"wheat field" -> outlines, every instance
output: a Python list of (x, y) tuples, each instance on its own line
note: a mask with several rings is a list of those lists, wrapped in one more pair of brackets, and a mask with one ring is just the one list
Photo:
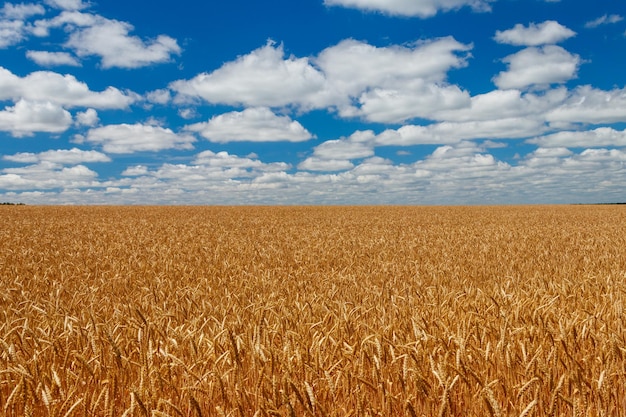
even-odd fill
[(626, 329), (623, 316), (626, 296), (626, 206), (440, 207), (11, 207), (0, 207), (0, 414), (11, 416), (449, 416), (626, 416)]

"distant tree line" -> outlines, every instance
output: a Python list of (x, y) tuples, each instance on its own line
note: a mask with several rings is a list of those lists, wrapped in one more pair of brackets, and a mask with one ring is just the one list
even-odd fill
[(3, 202), (1, 203), (0, 204), (1, 205), (26, 205), (23, 203), (17, 203), (7, 202)]

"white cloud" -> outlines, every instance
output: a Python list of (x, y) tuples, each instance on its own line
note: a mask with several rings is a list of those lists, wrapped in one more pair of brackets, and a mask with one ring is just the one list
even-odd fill
[(374, 156), (374, 148), (376, 136), (370, 129), (365, 131), (357, 131), (348, 137), (341, 138), (336, 140), (329, 140), (322, 143), (313, 149), (313, 155), (307, 158), (298, 165), (298, 168), (305, 171), (322, 171), (326, 172), (345, 171), (351, 169), (355, 166), (350, 160), (368, 158)]
[(38, 15), (42, 15), (45, 13), (45, 9), (41, 5), (37, 4), (27, 4), (23, 3), (17, 4), (5, 3), (0, 11), (0, 15), (6, 19), (24, 20), (30, 17)]
[(614, 14), (609, 15), (605, 14), (605, 15), (593, 20), (586, 23), (585, 26), (587, 28), (595, 28), (599, 26), (609, 24), (613, 24), (621, 21), (624, 19), (622, 16)]
[(265, 172), (273, 172), (282, 171), (289, 169), (289, 165), (283, 162), (271, 163), (264, 163), (257, 158), (244, 157), (240, 157), (236, 155), (229, 154), (228, 152), (222, 151), (217, 153), (210, 151), (203, 151), (197, 155), (193, 161), (193, 165), (198, 165), (216, 168), (236, 168), (253, 169)]
[(92, 129), (88, 133), (85, 138), (76, 140), (78, 143), (85, 142), (100, 145), (105, 152), (118, 154), (129, 153), (144, 151), (158, 151), (166, 149), (193, 149), (192, 143), (196, 141), (192, 135), (178, 134), (169, 129), (158, 126), (138, 124), (131, 125), (127, 124), (120, 124), (118, 125), (109, 125)]
[(376, 136), (376, 144), (380, 146), (396, 145), (401, 146), (406, 146), (424, 144), (454, 144), (464, 140), (477, 139), (513, 139), (530, 137), (543, 133), (547, 129), (543, 122), (537, 119), (519, 117), (521, 118), (504, 118), (491, 120), (459, 122), (442, 122), (424, 126), (420, 125), (405, 125), (395, 130), (391, 129), (385, 131)]
[(357, 181), (362, 183), (365, 182), (374, 182), (382, 178), (382, 176), (398, 175), (407, 167), (403, 166), (395, 166), (391, 160), (380, 157), (374, 156), (373, 157), (366, 159), (357, 165), (351, 172), (357, 175)]
[(494, 38), (497, 42), (514, 45), (532, 46), (536, 46), (548, 44), (555, 44), (565, 40), (576, 35), (574, 31), (554, 21), (549, 20), (539, 24), (531, 23), (528, 27), (518, 24), (511, 29), (503, 31), (497, 31)]
[(626, 162), (626, 154), (623, 150), (617, 149), (584, 149), (580, 154), (578, 159), (582, 161), (589, 162), (599, 162), (601, 163), (605, 162), (614, 163), (618, 162), (623, 170), (623, 163)]
[(68, 150), (51, 150), (38, 153), (19, 153), (12, 155), (4, 155), (2, 159), (13, 162), (35, 164), (45, 162), (64, 165), (74, 165), (83, 163), (104, 162), (110, 162), (111, 160), (107, 155), (93, 150), (87, 151), (81, 150), (77, 148), (73, 148)]
[[(236, 194), (243, 189), (250, 190), (252, 182), (265, 175), (280, 175), (291, 166), (283, 162), (265, 163), (257, 159), (248, 157), (241, 157), (224, 152), (204, 151), (197, 155), (190, 165), (166, 163), (155, 169), (150, 169), (143, 165), (131, 166), (122, 173), (126, 177), (117, 184), (111, 182), (110, 186), (132, 186), (131, 190), (123, 187), (122, 191), (140, 196), (151, 190), (159, 190), (159, 198), (166, 196), (162, 202), (175, 203), (171, 199), (172, 194), (185, 198), (190, 193), (197, 193), (218, 198), (223, 202), (232, 202)], [(223, 194), (222, 191), (228, 189), (231, 194), (230, 198)]]
[(128, 33), (133, 27), (123, 22), (107, 21), (106, 23), (74, 32), (66, 44), (69, 48), (73, 48), (78, 55), (83, 57), (95, 55), (101, 57), (103, 68), (119, 67), (124, 68), (137, 68), (157, 63), (170, 62), (172, 54), (180, 54), (181, 50), (175, 39), (165, 35), (160, 35), (153, 41), (146, 43), (139, 38), (129, 36)]
[(159, 35), (154, 39), (145, 41), (138, 37), (129, 35), (135, 29), (130, 23), (105, 18), (101, 16), (75, 11), (65, 11), (53, 19), (36, 21), (32, 32), (39, 36), (47, 36), (50, 28), (63, 27), (70, 33), (69, 38), (64, 46), (73, 50), (80, 57), (97, 56), (101, 58), (101, 64), (103, 68), (137, 68), (171, 61), (172, 55), (177, 55), (181, 53), (181, 49), (176, 40), (166, 35)]
[(203, 190), (206, 192), (210, 192), (214, 189), (223, 187), (222, 183), (230, 183), (231, 187), (236, 189), (236, 185), (247, 181), (260, 175), (256, 170), (236, 167), (232, 168), (228, 167), (224, 168), (198, 165), (170, 164), (164, 164), (155, 171), (149, 173), (148, 177), (152, 177), (157, 183), (162, 182), (169, 183), (178, 190)]
[(528, 154), (525, 158), (524, 165), (528, 167), (533, 167), (533, 168), (545, 166), (559, 166), (563, 158), (571, 156), (575, 154), (567, 148), (558, 147), (556, 148), (539, 148)]
[(461, 44), (451, 37), (447, 37), (406, 46), (376, 47), (363, 42), (346, 40), (321, 52), (317, 58), (298, 58), (291, 56), (286, 59), (282, 45), (277, 46), (271, 43), (231, 62), (211, 73), (201, 74), (190, 80), (180, 80), (171, 84), (170, 88), (178, 93), (177, 101), (184, 102), (186, 98), (201, 98), (211, 103), (260, 107), (281, 107), (294, 106), (304, 110), (323, 108), (337, 108), (342, 117), (362, 117), (370, 121), (395, 122), (417, 117), (426, 117), (440, 110), (469, 105), (469, 94), (457, 87), (447, 85), (445, 81), (447, 71), (468, 65), (466, 53), (472, 46)]
[(375, 135), (373, 131), (368, 130), (366, 131), (357, 131), (347, 138), (326, 141), (314, 148), (314, 156), (319, 159), (332, 160), (339, 160), (360, 159), (369, 157), (374, 155), (374, 147)]
[(563, 83), (576, 77), (578, 69), (581, 63), (581, 59), (578, 55), (570, 53), (561, 47), (554, 45), (547, 45), (542, 47), (528, 47), (519, 52), (504, 58), (502, 61), (508, 64), (508, 70), (502, 72), (493, 79), (494, 83), (501, 89), (518, 88), (522, 88), (530, 86), (545, 86), (556, 83)]
[(368, 121), (395, 123), (418, 117), (428, 117), (440, 110), (469, 106), (469, 94), (456, 86), (450, 86), (445, 83), (447, 71), (453, 68), (460, 68), (467, 65), (467, 55), (459, 54), (469, 50), (472, 46), (462, 44), (451, 37), (447, 37), (415, 44), (409, 47), (394, 46), (388, 47), (376, 47), (363, 42), (352, 40), (345, 40), (321, 52), (315, 61), (323, 71), (327, 80), (328, 88), (333, 91), (328, 95), (335, 98), (335, 103), (343, 117), (363, 117)]
[(410, 46), (401, 46), (377, 47), (363, 42), (350, 39), (342, 41), (338, 44), (325, 49), (319, 55), (315, 62), (323, 71), (333, 89), (338, 90), (342, 95), (357, 96), (368, 88), (375, 87), (398, 88), (415, 79), (419, 79), (423, 82), (432, 83), (445, 81), (447, 71), (453, 68), (461, 68), (467, 65), (467, 55), (461, 54), (470, 50), (473, 46), (460, 43), (450, 36), (437, 39), (416, 43)]
[(565, 157), (570, 156), (574, 154), (572, 151), (566, 148), (562, 147), (544, 148), (540, 147), (529, 154), (530, 158), (544, 158)]
[(171, 100), (171, 94), (169, 90), (165, 89), (160, 89), (158, 90), (152, 91), (146, 94), (146, 99), (152, 103), (164, 105), (168, 104)]
[[(368, 158), (357, 164), (347, 160), (336, 161), (308, 159), (301, 163), (300, 171), (289, 173), (287, 164), (267, 164), (253, 157), (243, 158), (223, 152), (201, 152), (191, 164), (166, 164), (153, 168), (142, 165), (128, 166), (122, 179), (98, 181), (94, 173), (83, 167), (61, 175), (59, 165), (47, 162), (23, 168), (4, 170), (0, 176), (0, 189), (15, 191), (1, 194), (5, 199), (30, 203), (54, 203), (164, 204), (335, 204), (508, 204), (594, 202), (623, 200), (623, 179), (625, 174), (626, 151), (615, 149), (583, 149), (578, 154), (562, 147), (554, 149), (539, 148), (513, 165), (504, 162), (488, 152), (488, 148), (468, 141), (463, 141), (450, 145), (440, 146), (429, 155), (409, 164), (400, 164), (378, 157)], [(52, 192), (53, 185), (63, 187)]]
[(31, 30), (35, 36), (44, 37), (49, 36), (50, 29), (62, 27), (66, 29), (66, 32), (71, 32), (81, 28), (97, 25), (99, 21), (106, 21), (107, 19), (97, 15), (75, 11), (63, 11), (62, 13), (51, 19), (43, 19), (35, 21)]
[(193, 108), (180, 108), (178, 111), (179, 116), (184, 119), (188, 120), (199, 117), (199, 114), (197, 110)]
[(610, 91), (600, 90), (588, 85), (584, 85), (576, 88), (571, 92), (561, 105), (548, 112), (545, 117), (549, 122), (584, 123), (590, 123), (594, 124), (607, 123), (616, 123), (626, 121), (626, 88), (609, 90)]
[(76, 58), (70, 54), (66, 52), (33, 51), (30, 50), (26, 52), (26, 56), (33, 61), (42, 66), (59, 66), (63, 65), (72, 66), (81, 66), (80, 62)]
[(324, 4), (328, 6), (339, 6), (358, 9), (368, 11), (380, 12), (391, 15), (404, 16), (414, 16), (424, 18), (433, 16), (440, 11), (446, 11), (458, 9), (465, 6), (469, 6), (478, 11), (486, 11), (490, 10), (490, 3), (496, 0), (324, 0)]
[(536, 144), (544, 148), (564, 147), (573, 148), (581, 148), (604, 147), (612, 146), (621, 147), (626, 147), (626, 130), (619, 131), (608, 127), (602, 127), (593, 130), (583, 131), (563, 131), (527, 140), (528, 143)]
[(24, 39), (24, 23), (20, 21), (16, 20), (0, 20), (0, 49), (7, 48), (7, 47), (18, 43)]
[(102, 109), (119, 109), (126, 108), (136, 100), (135, 95), (131, 93), (124, 93), (112, 86), (101, 92), (92, 92), (85, 83), (79, 81), (71, 74), (62, 75), (54, 72), (46, 71), (34, 72), (22, 78), (0, 66), (0, 100), (18, 100), (22, 98), (29, 100), (47, 101), (68, 107), (74, 107), (81, 106)]
[(75, 118), (75, 123), (79, 126), (87, 126), (92, 127), (96, 125), (99, 121), (98, 112), (94, 109), (90, 108), (83, 112), (77, 112)]
[(128, 168), (121, 173), (122, 176), (129, 176), (134, 177), (147, 175), (149, 172), (147, 167), (143, 165), (136, 165), (138, 166), (133, 166)]
[(484, 94), (479, 94), (472, 97), (470, 107), (439, 111), (436, 115), (436, 120), (452, 122), (462, 122), (520, 118), (543, 119), (546, 113), (560, 105), (567, 98), (568, 92), (564, 86), (539, 93), (525, 92), (516, 89), (502, 90), (494, 90)]
[(70, 167), (66, 167), (53, 162), (44, 161), (37, 164), (16, 168), (7, 168), (1, 171), (5, 174), (0, 176), (0, 188), (10, 190), (32, 190), (53, 189), (57, 188), (66, 189), (84, 188), (92, 186), (96, 184), (97, 173), (82, 165), (78, 165)]
[(206, 102), (233, 105), (242, 105), (252, 107), (279, 107), (293, 105), (309, 108), (320, 108), (328, 105), (329, 101), (324, 95), (326, 88), (324, 76), (312, 66), (307, 58), (284, 57), (283, 45), (277, 46), (270, 42), (266, 45), (225, 65), (211, 73), (202, 73), (190, 80), (180, 80), (172, 83), (169, 88), (184, 96), (203, 98)]
[(14, 106), (6, 108), (0, 112), (0, 131), (7, 131), (16, 137), (30, 136), (35, 132), (60, 133), (68, 129), (72, 122), (71, 114), (59, 106), (49, 102), (36, 102), (20, 99)]
[(267, 142), (286, 141), (297, 142), (310, 140), (314, 136), (298, 122), (291, 119), (287, 116), (278, 116), (265, 106), (256, 108), (250, 108), (240, 112), (236, 111), (214, 116), (207, 122), (192, 124), (185, 128), (190, 131), (198, 132), (204, 137), (213, 142), (222, 143), (237, 141)]
[(365, 92), (357, 99), (360, 105), (359, 109), (344, 109), (340, 114), (344, 116), (361, 116), (368, 121), (384, 123), (401, 123), (411, 119), (418, 118), (431, 119), (436, 118), (438, 113), (443, 111), (468, 108), (471, 102), (469, 93), (456, 86), (443, 86), (435, 84), (425, 84), (417, 81), (403, 89), (376, 89)]
[[(564, 87), (560, 87), (537, 92), (523, 92), (517, 89), (507, 90), (496, 90), (483, 94), (472, 96), (470, 107), (446, 111), (440, 111), (435, 116), (435, 120), (447, 122), (468, 122), (510, 120), (520, 119), (519, 128), (533, 136), (542, 132), (532, 133), (533, 129), (543, 122), (548, 123), (547, 130), (563, 129), (567, 130), (576, 129), (576, 124), (591, 124), (618, 123), (626, 120), (626, 89), (600, 90), (588, 85), (583, 85), (570, 90)], [(504, 137), (509, 137), (504, 129), (500, 134)], [(435, 124), (425, 130), (434, 129)]]
[(41, 5), (35, 4), (17, 4), (5, 3), (0, 10), (0, 49), (6, 48), (13, 45), (17, 44), (26, 38), (29, 31), (29, 27), (25, 21), (29, 18), (33, 16), (44, 14), (45, 10)]
[(81, 0), (45, 0), (45, 3), (51, 6), (59, 9), (68, 10), (81, 10), (85, 8), (89, 7), (89, 3), (85, 3)]
[(455, 176), (462, 175), (466, 178), (475, 178), (479, 176), (496, 176), (499, 168), (509, 168), (508, 164), (497, 161), (492, 155), (484, 153), (482, 149), (475, 144), (470, 142), (461, 142), (454, 146), (447, 145), (438, 147), (425, 159), (416, 163), (415, 166), (423, 170), (442, 173), (446, 176)]
[(298, 165), (298, 169), (306, 171), (321, 171), (328, 172), (343, 171), (348, 170), (354, 167), (354, 164), (348, 160), (334, 159), (326, 159), (315, 157), (309, 157), (303, 161)]

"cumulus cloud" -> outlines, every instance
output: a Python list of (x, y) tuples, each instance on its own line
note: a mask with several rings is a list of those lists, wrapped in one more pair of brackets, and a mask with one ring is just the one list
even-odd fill
[(145, 151), (158, 151), (166, 149), (194, 149), (192, 144), (195, 140), (194, 136), (183, 134), (178, 134), (169, 129), (158, 126), (141, 124), (137, 123), (132, 125), (128, 124), (110, 125), (91, 129), (84, 138), (77, 138), (75, 142), (80, 143), (85, 142), (101, 146), (105, 152), (117, 154), (131, 153)]
[(563, 147), (545, 148), (541, 148), (541, 147), (525, 156), (525, 166), (533, 168), (544, 166), (551, 166), (558, 165), (564, 157), (569, 157), (575, 154), (568, 149)]
[(336, 159), (339, 160), (360, 159), (369, 157), (374, 155), (374, 142), (376, 137), (373, 131), (369, 130), (365, 131), (358, 131), (346, 138), (342, 138), (335, 140), (328, 140), (315, 147), (313, 153), (316, 158), (330, 160)]
[(87, 126), (92, 127), (96, 125), (99, 121), (98, 112), (94, 109), (90, 108), (83, 112), (77, 112), (75, 116), (75, 123), (79, 126)]
[(514, 117), (480, 121), (454, 122), (442, 122), (429, 125), (405, 125), (397, 129), (389, 129), (376, 136), (376, 145), (383, 146), (393, 145), (400, 146), (407, 146), (423, 144), (454, 144), (464, 140), (477, 139), (516, 139), (534, 136), (545, 132), (547, 128), (542, 120), (533, 118)]
[(578, 69), (581, 63), (581, 59), (578, 55), (570, 53), (561, 47), (554, 45), (547, 45), (542, 47), (528, 47), (517, 53), (507, 56), (503, 60), (508, 66), (507, 70), (499, 73), (493, 80), (500, 89), (521, 88), (532, 86), (547, 86), (551, 84), (560, 84), (576, 77)]
[(199, 114), (197, 110), (193, 108), (180, 108), (178, 111), (178, 115), (182, 118), (188, 120), (199, 117)]
[(59, 66), (63, 65), (70, 66), (81, 66), (81, 65), (77, 58), (66, 52), (33, 51), (27, 51), (26, 56), (33, 61), (42, 66)]
[(39, 163), (24, 167), (14, 168), (6, 168), (1, 171), (5, 174), (0, 175), (0, 188), (8, 190), (37, 190), (54, 189), (58, 188), (63, 189), (71, 189), (89, 187), (97, 184), (97, 173), (83, 165), (79, 165), (68, 167), (52, 162), (43, 161)]
[(137, 68), (171, 61), (173, 55), (181, 54), (181, 49), (176, 40), (166, 35), (159, 35), (154, 39), (146, 41), (130, 34), (134, 29), (132, 25), (126, 22), (105, 18), (101, 16), (77, 11), (65, 11), (53, 19), (36, 21), (32, 32), (39, 36), (47, 36), (51, 28), (62, 27), (69, 33), (69, 37), (64, 46), (71, 49), (80, 57), (100, 56), (102, 68)]
[(351, 39), (344, 40), (336, 45), (327, 48), (321, 52), (315, 62), (323, 71), (333, 88), (346, 95), (355, 96), (362, 92), (369, 87), (399, 87), (414, 79), (419, 79), (425, 82), (440, 82), (445, 80), (447, 71), (453, 68), (466, 67), (468, 58), (467, 53), (473, 46), (460, 43), (451, 36), (437, 39), (415, 43), (410, 46), (401, 46), (377, 47), (364, 42)]
[(348, 170), (354, 167), (354, 164), (348, 160), (336, 159), (327, 159), (315, 157), (308, 157), (298, 165), (298, 169), (306, 171), (323, 171), (328, 172), (343, 171)]
[(101, 109), (121, 109), (126, 108), (136, 100), (134, 93), (124, 93), (114, 87), (109, 87), (101, 92), (94, 92), (84, 83), (77, 80), (74, 76), (69, 74), (63, 75), (48, 71), (36, 71), (24, 77), (20, 77), (0, 66), (0, 100), (18, 100), (22, 98), (29, 100), (47, 101), (68, 107), (91, 107)]
[(266, 142), (286, 141), (295, 142), (305, 141), (310, 139), (314, 136), (298, 122), (293, 120), (287, 116), (279, 116), (273, 113), (269, 108), (263, 107), (245, 109), (240, 112), (235, 111), (215, 116), (207, 122), (192, 124), (185, 128), (190, 131), (198, 132), (207, 139), (213, 142), (223, 143), (237, 141)]
[(37, 102), (21, 99), (13, 106), (6, 107), (4, 110), (0, 111), (0, 131), (8, 131), (15, 137), (31, 136), (34, 132), (60, 133), (66, 131), (72, 123), (72, 117), (70, 113), (58, 105), (48, 102)]
[(5, 3), (0, 10), (0, 49), (17, 44), (26, 38), (29, 29), (25, 22), (25, 20), (33, 16), (44, 14), (45, 10), (41, 5), (35, 4), (19, 4)]
[(151, 103), (164, 105), (169, 103), (171, 100), (171, 94), (169, 90), (165, 89), (156, 90), (146, 93), (146, 99)]
[(171, 89), (184, 96), (202, 98), (208, 102), (231, 105), (242, 105), (252, 107), (279, 107), (293, 105), (307, 108), (328, 106), (329, 100), (323, 96), (326, 89), (324, 75), (312, 66), (308, 58), (285, 57), (283, 46), (270, 43), (225, 65), (210, 73), (202, 73), (190, 80), (179, 80), (169, 85)]
[[(244, 190), (251, 190), (251, 184), (264, 175), (282, 175), (290, 166), (284, 162), (266, 163), (251, 157), (242, 157), (224, 152), (205, 151), (198, 154), (190, 164), (176, 164), (166, 163), (154, 169), (150, 169), (143, 165), (137, 165), (127, 168), (123, 174), (127, 178), (122, 180), (120, 185), (128, 186), (129, 184), (134, 188), (130, 190), (126, 188), (126, 192), (138, 191), (140, 195), (149, 189), (162, 189), (159, 198), (164, 195), (180, 195), (183, 199), (190, 193), (194, 192), (213, 197), (218, 195), (222, 202), (232, 202), (237, 192)], [(227, 198), (220, 193), (225, 187), (230, 190), (231, 197)], [(173, 203), (168, 197), (167, 202)]]
[[(542, 132), (532, 133), (535, 128), (546, 122), (544, 129), (550, 130), (559, 129), (571, 130), (580, 124), (595, 124), (618, 123), (626, 120), (626, 89), (601, 90), (588, 85), (582, 85), (570, 90), (562, 86), (546, 90), (525, 92), (517, 89), (503, 90), (494, 90), (484, 94), (480, 94), (472, 97), (470, 107), (438, 112), (435, 120), (449, 123), (458, 122), (502, 121), (513, 121), (519, 118), (520, 124), (517, 130), (513, 124), (512, 131), (527, 132), (530, 137)], [(423, 131), (439, 129), (435, 123)], [(503, 138), (509, 137), (506, 130), (500, 132)], [(506, 122), (501, 125), (506, 127)]]
[(518, 24), (511, 29), (503, 31), (497, 31), (494, 38), (497, 42), (514, 45), (531, 46), (538, 46), (548, 44), (555, 44), (563, 41), (576, 35), (574, 31), (562, 25), (555, 21), (549, 20), (539, 24), (531, 23), (528, 27)]
[(313, 150), (313, 155), (307, 158), (298, 165), (298, 168), (305, 171), (324, 171), (328, 172), (343, 171), (353, 168), (355, 165), (351, 160), (368, 158), (374, 156), (375, 136), (374, 132), (370, 130), (364, 131), (357, 131), (348, 137), (344, 137), (339, 139), (326, 141), (317, 146)]
[(160, 35), (154, 40), (146, 42), (135, 36), (129, 36), (129, 32), (133, 29), (131, 25), (121, 22), (107, 20), (107, 22), (72, 33), (66, 45), (71, 48), (81, 57), (94, 55), (101, 57), (103, 68), (119, 67), (124, 68), (136, 68), (158, 63), (169, 62), (172, 55), (180, 55), (181, 49), (174, 38), (164, 35)]
[(472, 46), (460, 43), (451, 37), (447, 37), (406, 46), (376, 47), (360, 41), (346, 40), (324, 50), (315, 58), (285, 57), (283, 46), (270, 43), (225, 65), (211, 73), (203, 73), (190, 80), (180, 80), (170, 84), (170, 88), (178, 93), (177, 100), (181, 102), (188, 98), (201, 98), (211, 103), (257, 107), (283, 107), (294, 106), (302, 110), (325, 108), (336, 108), (343, 117), (361, 117), (371, 121), (384, 122), (396, 122), (417, 117), (426, 117), (441, 110), (469, 105), (469, 94), (458, 87), (446, 84), (446, 73), (451, 69), (466, 66), (468, 57), (466, 53)]
[(89, 3), (85, 3), (81, 0), (45, 0), (45, 3), (52, 7), (64, 10), (81, 10), (85, 8), (89, 7)]
[(64, 165), (74, 165), (83, 163), (104, 162), (109, 162), (112, 160), (106, 155), (95, 150), (86, 151), (75, 148), (67, 150), (51, 150), (38, 153), (32, 153), (28, 152), (11, 155), (7, 155), (3, 156), (3, 159), (12, 162), (34, 164), (45, 162)]
[(623, 169), (623, 163), (626, 162), (626, 152), (620, 149), (585, 149), (580, 153), (579, 157), (579, 161), (592, 162), (599, 162), (601, 163), (606, 162), (614, 164), (619, 162), (619, 166)]
[[(65, 182), (60, 181), (61, 174), (56, 163), (53, 170), (47, 162), (19, 169), (3, 170), (0, 176), (0, 189), (16, 191), (2, 194), (12, 199), (29, 203), (38, 201), (83, 203), (94, 202), (152, 204), (271, 204), (283, 203), (316, 204), (398, 204), (479, 204), (619, 201), (623, 196), (623, 177), (626, 173), (626, 152), (618, 149), (584, 149), (578, 152), (560, 147), (551, 150), (541, 147), (513, 165), (504, 162), (488, 152), (488, 147), (467, 141), (439, 146), (430, 154), (411, 163), (401, 164), (375, 156), (358, 162), (305, 159), (299, 171), (289, 172), (287, 165), (267, 164), (254, 157), (241, 157), (223, 152), (201, 152), (191, 164), (165, 164), (151, 169), (144, 165), (129, 166), (124, 172), (124, 177), (118, 180), (97, 181), (94, 173), (85, 168), (63, 173)], [(60, 191), (39, 191), (52, 184), (64, 186)], [(81, 185), (90, 191), (75, 190)]]
[(394, 123), (418, 117), (426, 118), (441, 110), (461, 107), (469, 105), (469, 94), (456, 86), (451, 86), (444, 83), (449, 69), (466, 67), (468, 56), (465, 54), (472, 46), (463, 44), (451, 37), (447, 37), (418, 43), (408, 47), (397, 46), (383, 47), (376, 47), (360, 41), (346, 40), (321, 52), (315, 62), (322, 70), (327, 80), (328, 88), (332, 90), (330, 96), (336, 97), (336, 105), (344, 117), (362, 117), (370, 121)]
[(24, 24), (22, 21), (14, 20), (0, 20), (0, 49), (3, 49), (18, 43), (24, 39)]
[(253, 169), (265, 172), (270, 172), (283, 171), (290, 168), (289, 164), (282, 162), (269, 163), (264, 163), (257, 158), (246, 157), (242, 157), (230, 154), (224, 151), (218, 152), (204, 151), (195, 156), (193, 163), (195, 165), (199, 165), (208, 167), (225, 168), (238, 168)]
[(624, 19), (622, 16), (614, 14), (609, 15), (605, 14), (605, 15), (593, 20), (586, 23), (585, 26), (587, 28), (595, 28), (602, 25), (612, 24), (620, 22)]
[(5, 3), (3, 7), (0, 10), (0, 17), (7, 19), (23, 20), (33, 16), (42, 15), (46, 12), (42, 5), (36, 4), (29, 4), (21, 3), (19, 4)]
[(147, 167), (143, 165), (135, 165), (137, 166), (132, 166), (124, 170), (121, 174), (122, 176), (126, 176), (135, 177), (140, 176), (147, 175), (149, 172)]
[(328, 6), (339, 6), (369, 11), (379, 12), (391, 15), (426, 18), (434, 16), (440, 11), (448, 11), (458, 9), (467, 5), (477, 11), (489, 11), (491, 2), (496, 0), (324, 0), (324, 4)]
[(555, 148), (559, 147), (576, 148), (613, 147), (626, 147), (626, 130), (618, 130), (608, 127), (602, 127), (586, 131), (563, 131), (552, 134), (534, 138), (527, 140), (528, 143), (535, 144), (543, 148)]
[(464, 108), (440, 111), (436, 115), (436, 120), (452, 122), (484, 121), (490, 120), (524, 118), (543, 119), (546, 113), (561, 105), (567, 97), (568, 92), (565, 86), (540, 92), (526, 92), (516, 89), (501, 90), (497, 89), (483, 94), (472, 96), (470, 105)]
[(562, 104), (549, 111), (546, 115), (546, 120), (556, 123), (590, 123), (594, 124), (607, 123), (618, 123), (626, 120), (626, 88), (609, 90), (603, 90), (595, 88), (589, 85), (577, 86), (563, 101)]
[(107, 19), (97, 15), (88, 13), (84, 13), (77, 11), (65, 11), (50, 19), (41, 19), (34, 22), (31, 30), (35, 36), (45, 37), (50, 35), (50, 30), (56, 28), (64, 28), (70, 33), (78, 29), (97, 25), (103, 18), (106, 22)]
[(345, 108), (339, 113), (343, 116), (360, 116), (367, 121), (385, 123), (401, 123), (415, 118), (434, 119), (441, 112), (457, 109), (463, 109), (470, 106), (471, 100), (468, 92), (461, 90), (458, 86), (431, 84), (422, 83), (418, 80), (403, 89), (389, 89), (379, 88), (365, 92), (358, 99), (359, 107)]
[(373, 157), (376, 137), (375, 133), (371, 130), (357, 131), (349, 136), (334, 140), (328, 140), (313, 148), (313, 154), (299, 164), (298, 168), (304, 171), (315, 171), (328, 172), (345, 171), (354, 168), (355, 164), (350, 160), (364, 159)]
[(433, 175), (438, 173), (446, 176), (455, 177), (462, 176), (466, 179), (481, 177), (493, 177), (497, 176), (499, 172), (511, 167), (507, 164), (496, 160), (494, 156), (486, 153), (479, 147), (473, 143), (467, 142), (462, 142), (455, 146), (447, 145), (441, 146), (434, 150), (432, 154), (422, 161), (418, 161), (415, 165), (416, 168), (429, 172)]

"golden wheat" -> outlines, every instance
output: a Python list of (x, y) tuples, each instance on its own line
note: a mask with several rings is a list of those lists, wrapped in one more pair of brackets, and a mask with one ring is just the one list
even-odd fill
[(626, 408), (626, 332), (623, 319), (626, 290), (626, 210), (620, 206), (470, 207), (41, 207), (0, 207), (0, 409), (5, 415), (104, 416), (379, 416), (402, 415), (413, 416), (620, 416)]

